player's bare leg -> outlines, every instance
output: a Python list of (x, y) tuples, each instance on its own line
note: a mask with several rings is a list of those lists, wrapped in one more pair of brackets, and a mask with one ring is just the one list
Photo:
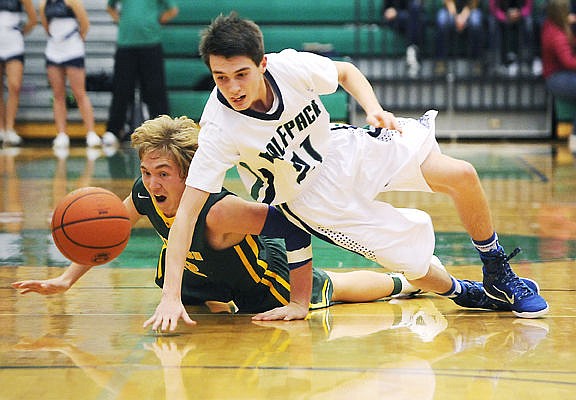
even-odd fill
[(538, 317), (548, 312), (548, 306), (545, 300), (513, 272), (508, 261), (518, 253), (518, 248), (508, 256), (498, 241), (498, 237), (494, 229), (491, 214), (486, 196), (475, 168), (468, 162), (455, 159), (437, 152), (432, 152), (423, 163), (421, 167), (423, 175), (433, 191), (448, 194), (452, 199), (462, 222), (480, 255), (483, 265), (484, 278), (482, 287), (486, 294), (493, 299), (509, 303), (515, 315), (528, 318)]
[(424, 162), (421, 167), (424, 177), (433, 191), (449, 195), (452, 199), (465, 229), (473, 240), (481, 241), (489, 239), (494, 232), (491, 214), (486, 196), (475, 168), (468, 162), (456, 159), (437, 152), (432, 152)]
[(422, 278), (410, 280), (410, 283), (423, 291), (441, 294), (447, 293), (453, 288), (453, 281), (451, 276), (444, 268), (434, 264), (431, 264), (427, 274)]
[(337, 302), (369, 302), (399, 294), (410, 295), (420, 291), (408, 282), (405, 277), (398, 273), (393, 274), (366, 270), (359, 270), (347, 272), (338, 272), (326, 271), (332, 281), (333, 287), (332, 301)]

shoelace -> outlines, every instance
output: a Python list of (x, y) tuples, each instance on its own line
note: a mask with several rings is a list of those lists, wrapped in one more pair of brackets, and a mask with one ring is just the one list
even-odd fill
[(508, 262), (514, 257), (522, 251), (521, 248), (515, 248), (511, 253), (503, 258), (500, 264), (504, 267), (504, 276), (506, 277), (506, 281), (513, 282), (514, 291), (517, 301), (531, 294), (530, 288), (512, 271)]

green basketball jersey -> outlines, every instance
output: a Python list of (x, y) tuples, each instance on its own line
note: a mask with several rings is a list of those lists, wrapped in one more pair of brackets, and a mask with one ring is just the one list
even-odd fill
[[(182, 285), (182, 299), (185, 304), (196, 304), (207, 300), (228, 301), (233, 300), (241, 312), (260, 312), (288, 304), (290, 297), (289, 272), (283, 239), (269, 238), (256, 235), (248, 235), (238, 244), (230, 248), (222, 250), (212, 250), (205, 237), (206, 225), (206, 217), (213, 204), (232, 193), (224, 189), (219, 193), (210, 194), (198, 217), (189, 251), (187, 256)], [(147, 216), (163, 243), (156, 270), (156, 285), (163, 287), (166, 249), (169, 231), (174, 218), (167, 218), (156, 205), (153, 198), (144, 187), (141, 178), (137, 178), (132, 190), (132, 199), (137, 210), (141, 214)], [(315, 308), (329, 305), (332, 289), (331, 283), (324, 271), (314, 269), (314, 292), (311, 306)]]

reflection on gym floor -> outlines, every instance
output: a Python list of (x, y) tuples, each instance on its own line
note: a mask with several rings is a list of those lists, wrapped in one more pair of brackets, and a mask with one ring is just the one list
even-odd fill
[[(0, 249), (0, 323), (3, 328), (0, 343), (0, 399), (267, 399), (429, 399), (572, 398), (576, 388), (576, 349), (572, 344), (576, 306), (576, 159), (564, 146), (552, 143), (443, 143), (444, 152), (471, 161), (478, 170), (489, 199), (501, 240), (507, 248), (521, 247), (523, 251), (514, 260), (515, 271), (538, 281), (552, 311), (544, 318), (532, 320), (515, 318), (509, 313), (465, 310), (438, 296), (426, 293), (409, 299), (390, 299), (364, 304), (341, 304), (312, 312), (305, 321), (252, 322), (249, 315), (233, 314), (233, 308), (188, 307), (188, 311), (199, 324), (189, 327), (181, 323), (174, 334), (158, 334), (141, 328), (158, 303), (161, 291), (154, 285), (154, 270), (161, 241), (146, 222), (135, 229), (125, 252), (109, 264), (94, 268), (65, 294), (44, 297), (36, 294), (21, 295), (8, 285), (20, 279), (44, 279), (59, 275), (68, 262), (53, 245), (49, 229), (52, 208), (61, 197), (80, 186), (102, 186), (125, 198), (139, 172), (138, 156), (126, 147), (108, 155), (99, 150), (72, 147), (69, 152), (55, 152), (47, 147), (0, 150)], [(448, 197), (418, 193), (388, 193), (381, 198), (398, 206), (422, 208), (432, 215), (437, 235), (436, 252), (455, 276), (480, 279), (481, 267)], [(313, 243), (316, 266), (334, 270), (377, 269), (377, 265), (317, 240)], [(235, 173), (228, 174), (226, 188), (247, 197)]]

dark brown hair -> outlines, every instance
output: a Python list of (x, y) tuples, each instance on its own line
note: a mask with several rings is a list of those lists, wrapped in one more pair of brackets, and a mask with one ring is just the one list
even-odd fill
[(220, 15), (203, 31), (199, 47), (199, 52), (205, 64), (210, 68), (209, 59), (210, 55), (222, 56), (228, 58), (236, 56), (247, 56), (258, 66), (264, 57), (264, 45), (263, 36), (261, 31), (257, 24), (252, 21), (240, 18), (237, 13), (233, 12), (226, 16)]

